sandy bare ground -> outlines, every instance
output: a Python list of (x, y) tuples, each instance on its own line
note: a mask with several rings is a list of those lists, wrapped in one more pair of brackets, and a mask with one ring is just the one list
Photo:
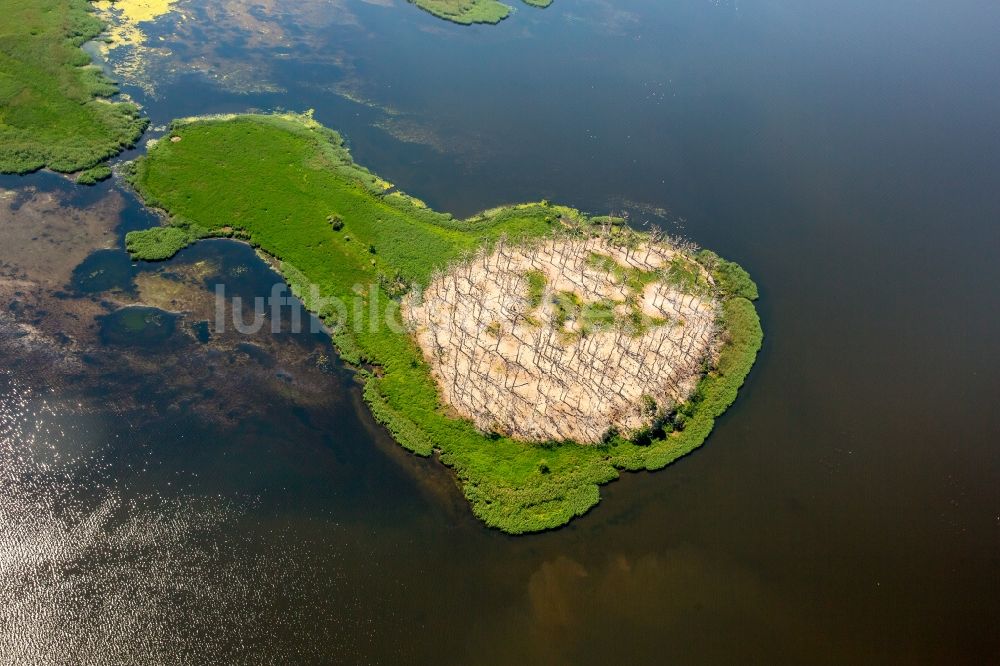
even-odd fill
[[(553, 237), (529, 246), (514, 246), (502, 240), (488, 252), (483, 251), (434, 278), (424, 293), (408, 296), (402, 308), (438, 384), (445, 403), (482, 429), (533, 441), (560, 440), (595, 443), (612, 427), (626, 434), (649, 424), (655, 416), (686, 400), (697, 383), (705, 360), (712, 354), (719, 305), (712, 295), (711, 278), (697, 263), (669, 244), (647, 242), (631, 248), (616, 247), (614, 239)], [(681, 287), (668, 271), (679, 262), (699, 274), (702, 286)], [(544, 276), (545, 294), (536, 293), (540, 276)], [(534, 294), (528, 276), (536, 282)]]

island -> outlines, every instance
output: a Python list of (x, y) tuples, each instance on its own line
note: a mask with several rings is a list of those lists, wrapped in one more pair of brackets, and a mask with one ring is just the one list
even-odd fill
[(599, 486), (617, 478), (622, 470), (657, 470), (703, 444), (718, 417), (731, 405), (753, 364), (763, 337), (754, 305), (758, 289), (743, 268), (712, 253), (658, 233), (639, 233), (614, 216), (589, 216), (571, 208), (544, 202), (504, 206), (461, 220), (433, 210), (354, 162), (341, 137), (306, 114), (212, 116), (174, 121), (167, 136), (150, 144), (146, 155), (129, 164), (126, 177), (148, 206), (162, 210), (167, 225), (127, 234), (126, 247), (136, 260), (163, 260), (202, 238), (227, 237), (250, 243), (277, 268), (303, 303), (327, 324), (341, 355), (364, 379), (364, 400), (402, 446), (421, 456), (435, 455), (452, 469), (475, 515), (488, 525), (513, 535), (560, 527), (599, 503)]
[(4, 17), (0, 31), (0, 56), (3, 62), (0, 77), (0, 173), (26, 173), (45, 168), (64, 173), (79, 173), (78, 182), (89, 184), (111, 176), (111, 170), (104, 162), (132, 145), (140, 138), (148, 123), (134, 103), (109, 101), (118, 90), (80, 47), (101, 33), (104, 25), (94, 16), (88, 0), (0, 0), (0, 12)]
[[(482, 24), (496, 24), (508, 17), (512, 10), (510, 6), (496, 0), (408, 0), (418, 7), (438, 17), (461, 25)], [(553, 0), (522, 0), (527, 4), (541, 8), (548, 7)]]

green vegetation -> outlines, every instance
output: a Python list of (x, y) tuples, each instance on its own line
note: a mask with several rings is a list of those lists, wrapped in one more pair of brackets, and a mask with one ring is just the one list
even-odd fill
[(159, 261), (168, 259), (184, 248), (193, 243), (197, 238), (187, 229), (176, 227), (162, 227), (139, 232), (133, 231), (126, 234), (125, 243), (127, 251), (134, 257), (139, 257), (148, 261)]
[(585, 336), (602, 329), (609, 328), (617, 323), (616, 308), (619, 303), (609, 300), (586, 302), (573, 292), (563, 291), (552, 294), (552, 303), (554, 307), (554, 322), (557, 327), (564, 327), (569, 321), (577, 324), (577, 335)]
[[(571, 442), (532, 444), (477, 431), (470, 422), (450, 417), (439, 402), (437, 389), (419, 349), (409, 335), (366, 316), (399, 307), (387, 286), (402, 281), (426, 285), (434, 271), (503, 234), (514, 240), (545, 234), (572, 221), (570, 233), (588, 233), (588, 219), (572, 209), (541, 203), (495, 209), (463, 221), (432, 211), (355, 164), (338, 135), (303, 116), (238, 116), (177, 122), (173, 129), (181, 142), (159, 142), (137, 164), (129, 178), (146, 202), (168, 211), (180, 233), (157, 229), (129, 235), (129, 249), (136, 258), (158, 259), (199, 235), (238, 235), (279, 260), (279, 268), (296, 293), (331, 326), (341, 355), (351, 363), (375, 365), (373, 371), (359, 370), (365, 377), (364, 396), (374, 414), (404, 447), (424, 457), (438, 450), (442, 462), (454, 470), (475, 514), (487, 524), (513, 534), (559, 527), (599, 502), (599, 485), (617, 478), (620, 470), (658, 469), (693, 450), (706, 439), (715, 419), (732, 403), (754, 361), (763, 334), (752, 303), (742, 296), (723, 292), (722, 322), (727, 338), (716, 367), (706, 374), (692, 400), (674, 413), (663, 415), (662, 427), (633, 443), (610, 431), (600, 446), (582, 446)], [(353, 239), (331, 229), (330, 210), (341, 216)], [(338, 307), (326, 300), (332, 296), (349, 303), (359, 299), (364, 307)]]
[(670, 283), (687, 293), (704, 293), (711, 289), (697, 263), (683, 256), (675, 256), (671, 261), (667, 271), (667, 277)]
[(541, 270), (531, 270), (525, 275), (528, 282), (528, 302), (531, 309), (539, 307), (542, 303), (547, 282), (545, 275)]
[[(592, 267), (610, 274), (620, 283), (627, 285), (632, 292), (641, 293), (647, 285), (658, 280), (660, 276), (657, 271), (645, 271), (638, 268), (622, 265), (610, 256), (598, 253), (592, 253), (587, 259), (587, 263)], [(624, 237), (623, 242), (633, 246), (639, 241), (640, 234), (623, 229), (620, 233)], [(674, 263), (685, 261), (680, 256), (674, 259)], [(675, 279), (671, 274), (670, 279)]]
[(756, 300), (759, 295), (757, 287), (749, 275), (740, 265), (723, 259), (710, 250), (701, 250), (696, 257), (698, 261), (710, 271), (720, 288), (728, 293), (751, 300)]
[(617, 304), (613, 301), (606, 300), (586, 303), (582, 306), (580, 315), (582, 326), (582, 333), (585, 335), (595, 331), (613, 326), (616, 320), (616, 308)]
[(131, 146), (142, 135), (147, 123), (134, 104), (112, 103), (105, 99), (116, 92), (116, 88), (90, 60), (80, 46), (100, 33), (103, 25), (91, 13), (87, 0), (0, 0), (0, 13), (4, 17), (0, 25), (0, 173), (25, 173), (46, 167), (56, 171), (69, 173), (91, 168)]
[[(511, 7), (496, 0), (408, 0), (413, 4), (438, 17), (461, 25), (482, 24), (496, 24), (508, 17), (511, 11)], [(523, 0), (526, 4), (541, 8), (548, 7), (553, 0)]]
[(580, 317), (581, 305), (581, 300), (575, 293), (567, 291), (563, 291), (552, 294), (552, 303), (554, 307), (553, 321), (556, 327), (561, 328), (569, 321), (576, 320)]
[(100, 164), (96, 166), (81, 172), (77, 175), (76, 182), (83, 185), (92, 185), (112, 177), (112, 170), (107, 164)]

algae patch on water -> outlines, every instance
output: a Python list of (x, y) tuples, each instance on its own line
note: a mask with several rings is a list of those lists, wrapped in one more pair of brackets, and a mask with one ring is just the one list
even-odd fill
[(175, 7), (178, 0), (100, 0), (94, 3), (101, 17), (109, 24), (110, 43), (106, 45), (110, 50), (125, 46), (138, 47), (144, 45), (148, 37), (141, 24), (152, 22), (170, 13)]

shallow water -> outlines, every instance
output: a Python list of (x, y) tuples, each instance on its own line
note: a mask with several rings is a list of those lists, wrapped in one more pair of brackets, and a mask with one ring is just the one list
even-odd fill
[[(103, 345), (84, 327), (52, 345), (10, 333), (11, 318), (0, 318), (0, 404), (0, 661), (7, 663), (414, 663), (791, 662), (990, 663), (1000, 660), (1000, 455), (998, 314), (1000, 187), (1000, 88), (996, 86), (1000, 8), (990, 2), (759, 2), (558, 0), (545, 11), (524, 6), (498, 27), (459, 28), (405, 5), (303, 2), (291, 7), (209, 0), (146, 29), (159, 49), (146, 63), (156, 97), (132, 87), (156, 125), (178, 116), (259, 108), (316, 109), (317, 119), (344, 132), (358, 161), (436, 207), (462, 215), (503, 202), (547, 198), (597, 212), (624, 208), (744, 264), (761, 285), (765, 346), (746, 387), (702, 449), (661, 473), (630, 475), (602, 489), (602, 504), (563, 530), (514, 539), (481, 528), (441, 465), (404, 454), (367, 415), (351, 375), (336, 363), (323, 336), (282, 334), (200, 339), (193, 325), (211, 319), (211, 288), (218, 281), (243, 297), (266, 296), (276, 277), (243, 246), (225, 241), (200, 244), (166, 265), (134, 267), (130, 280), (167, 305), (178, 279), (192, 305), (175, 332), (186, 344), (154, 352)], [(128, 291), (77, 294), (44, 301), (87, 314), (129, 305)], [(119, 233), (153, 223), (128, 194), (113, 226)], [(114, 185), (68, 190), (63, 206), (89, 206)], [(42, 175), (0, 179), (2, 188), (66, 188)]]

